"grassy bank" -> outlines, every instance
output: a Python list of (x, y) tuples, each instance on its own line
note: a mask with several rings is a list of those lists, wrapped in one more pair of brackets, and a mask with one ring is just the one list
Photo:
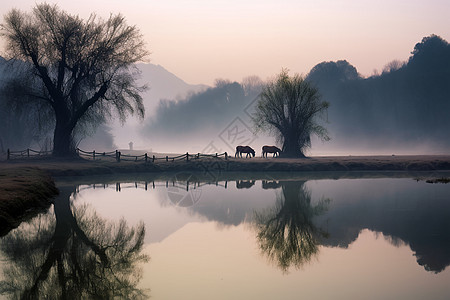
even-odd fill
[(42, 210), (46, 210), (50, 206), (52, 199), (58, 192), (52, 179), (46, 172), (35, 167), (21, 167), (17, 168), (0, 168), (0, 236), (4, 235), (12, 229), (18, 226), (23, 221), (31, 218)]
[(222, 158), (207, 158), (176, 161), (139, 162), (127, 161), (118, 162), (105, 160), (89, 160), (79, 159), (71, 160), (43, 159), (0, 162), (0, 169), (12, 169), (24, 167), (37, 167), (47, 172), (52, 176), (77, 176), (134, 173), (152, 172), (207, 171), (246, 172), (296, 172), (361, 171), (404, 171), (409, 172), (450, 170), (450, 155), (431, 156), (419, 155), (417, 156), (364, 156), (314, 157), (303, 159), (265, 158), (230, 158), (226, 160)]

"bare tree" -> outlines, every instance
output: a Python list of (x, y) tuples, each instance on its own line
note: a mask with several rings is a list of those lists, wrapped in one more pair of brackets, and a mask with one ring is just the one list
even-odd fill
[(289, 76), (287, 70), (282, 70), (282, 72), (272, 81), (267, 84), (260, 95), (253, 118), (254, 124), (258, 130), (265, 130), (269, 131), (277, 136), (279, 142), (283, 144), (281, 155), (287, 157), (305, 157), (304, 153), (305, 149), (311, 146), (311, 141), (310, 137), (313, 133), (323, 140), (329, 140), (326, 128), (318, 124), (318, 120), (329, 107), (329, 103), (321, 100), (318, 90), (301, 76), (297, 74), (292, 77)]
[(246, 95), (250, 95), (254, 93), (260, 93), (264, 85), (264, 82), (258, 76), (255, 75), (244, 77), (241, 84), (243, 88)]
[(1, 34), (7, 41), (7, 57), (23, 60), (30, 63), (36, 83), (33, 87), (35, 99), (47, 103), (53, 109), (55, 124), (53, 154), (57, 156), (66, 156), (74, 154), (73, 133), (80, 123), (94, 123), (112, 116), (113, 110), (117, 112), (122, 123), (128, 114), (137, 113), (140, 117), (144, 117), (144, 108), (140, 94), (146, 86), (138, 86), (135, 80), (138, 73), (135, 63), (144, 60), (148, 54), (139, 30), (134, 26), (128, 26), (121, 15), (112, 15), (105, 21), (93, 14), (86, 20), (61, 10), (57, 6), (44, 3), (36, 5), (31, 14), (14, 9), (5, 15)]
[(406, 62), (403, 62), (399, 60), (392, 60), (392, 61), (385, 65), (382, 72), (383, 74), (388, 73), (390, 73), (396, 71), (400, 69), (406, 65)]

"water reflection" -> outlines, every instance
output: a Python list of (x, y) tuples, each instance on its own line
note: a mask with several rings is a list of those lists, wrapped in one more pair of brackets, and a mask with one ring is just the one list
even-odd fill
[(60, 188), (60, 197), (54, 202), (54, 215), (50, 213), (44, 214), (21, 226), (2, 239), (0, 247), (7, 265), (3, 269), (4, 279), (0, 284), (0, 294), (7, 294), (14, 299), (35, 299), (42, 297), (54, 299), (119, 298), (135, 299), (146, 298), (146, 291), (136, 288), (142, 274), (139, 264), (148, 260), (148, 256), (141, 254), (145, 233), (145, 228), (143, 222), (134, 228), (130, 228), (125, 220), (114, 222), (100, 218), (92, 208), (87, 205), (77, 206), (71, 205), (70, 197), (75, 188)]
[[(333, 295), (327, 298), (344, 298), (345, 292), (358, 286), (363, 293), (366, 289), (386, 291), (385, 287), (395, 286), (399, 281), (414, 277), (414, 283), (405, 283), (406, 289), (428, 280), (431, 288), (438, 280), (449, 279), (450, 251), (450, 186), (418, 183), (410, 179), (382, 178), (335, 180), (316, 180), (261, 175), (249, 174), (217, 178), (207, 181), (201, 178), (179, 174), (161, 179), (142, 174), (127, 180), (112, 178), (102, 181), (85, 181), (77, 190), (76, 199), (68, 200), (74, 189), (66, 189), (64, 201), (56, 203), (55, 214), (44, 215), (14, 231), (0, 242), (7, 263), (1, 289), (18, 298), (38, 293), (63, 298), (63, 293), (93, 299), (97, 290), (106, 295), (105, 291), (142, 296), (143, 292), (136, 289), (139, 276), (139, 264), (145, 260), (140, 251), (143, 242), (146, 253), (152, 253), (153, 260), (144, 266), (146, 274), (139, 284), (151, 288), (155, 299), (161, 289), (184, 291), (191, 289), (193, 296), (206, 286), (232, 299), (225, 291), (234, 291), (240, 282), (253, 282), (250, 291), (278, 286), (281, 291), (285, 285), (296, 293), (290, 298), (280, 293), (282, 299), (295, 299), (299, 291), (311, 290), (309, 298), (324, 284), (342, 289), (341, 297)], [(136, 225), (135, 220), (143, 220), (152, 234), (145, 239), (142, 225), (135, 227), (133, 234), (128, 226), (103, 220), (99, 216), (117, 220), (123, 215), (129, 224)], [(113, 274), (122, 281), (123, 287), (111, 279)], [(387, 240), (390, 244), (377, 240), (372, 232)], [(120, 270), (111, 271), (111, 264), (120, 265)], [(267, 299), (277, 298), (272, 294), (265, 293)], [(442, 294), (449, 295), (450, 290), (443, 288)], [(116, 241), (122, 241), (120, 245), (110, 246)], [(361, 278), (367, 280), (366, 286), (360, 282)], [(212, 299), (212, 294), (199, 299)], [(167, 299), (181, 299), (177, 297), (161, 297)], [(367, 240), (367, 231), (372, 238)], [(349, 282), (358, 282), (350, 287)], [(56, 237), (61, 240), (58, 247)]]
[(277, 264), (283, 271), (287, 271), (291, 266), (298, 268), (310, 260), (318, 251), (318, 244), (319, 238), (327, 237), (328, 233), (320, 228), (316, 227), (313, 222), (313, 218), (326, 212), (331, 199), (323, 199), (313, 206), (311, 203), (311, 193), (304, 185), (305, 182), (292, 181), (290, 182), (281, 182), (282, 192), (277, 194), (277, 200), (275, 206), (260, 212), (255, 212), (254, 224), (256, 229), (259, 246), (262, 251), (269, 259)]
[(262, 188), (265, 189), (277, 189), (281, 187), (281, 182), (274, 180), (262, 180)]
[(236, 188), (239, 189), (248, 189), (254, 186), (256, 181), (254, 180), (236, 180)]

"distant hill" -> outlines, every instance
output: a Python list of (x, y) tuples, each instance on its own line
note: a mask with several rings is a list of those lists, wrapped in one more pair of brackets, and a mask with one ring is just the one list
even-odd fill
[(333, 140), (330, 145), (347, 149), (351, 144), (352, 150), (358, 149), (363, 151), (368, 149), (372, 152), (379, 150), (397, 149), (408, 152), (422, 152), (441, 153), (450, 150), (450, 86), (450, 46), (447, 41), (435, 35), (431, 35), (416, 44), (407, 62), (394, 61), (386, 65), (381, 75), (363, 78), (358, 74), (356, 69), (346, 61), (328, 62), (323, 62), (315, 66), (308, 75), (308, 79), (317, 85), (324, 99), (331, 104), (328, 112), (329, 128)]
[[(146, 111), (146, 118), (155, 114), (157, 106), (161, 99), (184, 99), (188, 94), (205, 90), (209, 87), (205, 85), (192, 85), (187, 83), (160, 65), (142, 63), (137, 65), (141, 72), (141, 76), (138, 80), (139, 84), (148, 86), (148, 90), (142, 94)], [(116, 120), (112, 120), (98, 129), (96, 134), (81, 141), (80, 148), (108, 150), (113, 147), (128, 148), (128, 143), (132, 140), (137, 147), (143, 146), (141, 142), (143, 139), (139, 134), (141, 123), (134, 117), (130, 116), (123, 126)], [(16, 121), (17, 117), (10, 117), (11, 113), (5, 106), (4, 97), (0, 99), (0, 121), (1, 129), (5, 129), (5, 133), (0, 129), (0, 151), (4, 148), (20, 149), (29, 147), (33, 141), (26, 135), (19, 141), (18, 137), (24, 135), (17, 133), (5, 134), (11, 132), (6, 129), (12, 126), (17, 127)], [(12, 74), (4, 58), (0, 56), (0, 88), (10, 76)], [(16, 69), (20, 64), (12, 66)], [(23, 130), (24, 133), (30, 130)], [(39, 147), (37, 144), (32, 147)], [(50, 137), (53, 132), (49, 132)]]
[(157, 65), (149, 63), (145, 64), (141, 63), (136, 66), (142, 71), (140, 82), (148, 85), (149, 89), (144, 95), (145, 102), (159, 102), (160, 99), (170, 99), (183, 98), (190, 92), (197, 92), (205, 89), (209, 86), (203, 85), (192, 85), (187, 83), (160, 65)]
[[(316, 65), (306, 77), (319, 88), (322, 98), (331, 104), (328, 113), (329, 124), (324, 125), (329, 129), (332, 140), (326, 143), (313, 140), (312, 152), (316, 154), (354, 154), (377, 153), (384, 154), (445, 153), (450, 150), (450, 67), (450, 45), (439, 36), (431, 35), (416, 44), (411, 53), (411, 57), (406, 62), (394, 61), (387, 64), (380, 75), (364, 78), (360, 75), (355, 67), (345, 60), (325, 62)], [(188, 140), (192, 144), (198, 137), (209, 138), (211, 132), (217, 136), (224, 129), (233, 129), (234, 123), (227, 127), (231, 120), (242, 115), (243, 108), (258, 95), (248, 95), (243, 91), (244, 85), (230, 82), (225, 85), (211, 88), (191, 96), (182, 101), (165, 101), (157, 103), (157, 115), (147, 120), (145, 128), (155, 141), (164, 141), (167, 146), (170, 142), (184, 146)], [(248, 126), (253, 126), (249, 121)]]
[[(145, 64), (141, 63), (136, 66), (142, 71), (139, 83), (148, 85), (148, 90), (142, 94), (146, 111), (146, 120), (153, 117), (161, 100), (177, 100), (185, 99), (188, 94), (205, 90), (209, 87), (205, 85), (192, 85), (187, 83), (160, 65), (148, 63)], [(115, 144), (120, 148), (128, 148), (129, 142), (133, 142), (136, 149), (150, 148), (146, 145), (152, 142), (147, 141), (141, 136), (140, 132), (145, 134), (145, 129), (143, 129), (143, 122), (141, 122), (134, 117), (129, 117), (123, 126), (116, 121), (109, 124), (113, 135)]]

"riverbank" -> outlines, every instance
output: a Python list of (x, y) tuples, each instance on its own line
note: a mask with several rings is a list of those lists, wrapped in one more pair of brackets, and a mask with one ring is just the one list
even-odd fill
[(420, 155), (416, 156), (368, 156), (312, 157), (304, 159), (269, 158), (207, 158), (173, 161), (144, 162), (100, 160), (41, 158), (4, 161), (0, 161), (0, 236), (17, 226), (24, 220), (29, 219), (40, 211), (48, 209), (52, 200), (58, 193), (53, 180), (74, 177), (83, 178), (92, 182), (94, 177), (109, 175), (113, 177), (119, 176), (125, 178), (131, 175), (141, 174), (156, 181), (162, 179), (167, 180), (171, 178), (173, 173), (187, 173), (194, 172), (206, 178), (217, 180), (262, 179), (261, 174), (277, 180), (288, 178), (295, 172), (297, 177), (307, 179), (332, 178), (358, 178), (366, 176), (398, 176), (416, 178), (438, 182), (432, 172), (443, 171), (450, 171), (450, 155), (431, 156)]
[(340, 171), (405, 171), (405, 172), (450, 170), (450, 155), (416, 155), (414, 156), (347, 156), (313, 157), (302, 159), (274, 158), (227, 158), (207, 158), (173, 161), (139, 162), (127, 161), (118, 162), (107, 160), (91, 160), (79, 159), (65, 160), (49, 158), (43, 159), (15, 160), (0, 162), (0, 169), (5, 171), (21, 168), (38, 168), (55, 177), (70, 176), (83, 176), (113, 174), (154, 172), (169, 172), (192, 171), (206, 172), (213, 171), (236, 172), (317, 172)]
[(30, 219), (40, 212), (45, 211), (50, 207), (52, 200), (58, 193), (58, 191), (53, 180), (46, 171), (41, 170), (37, 168), (24, 166), (16, 168), (0, 168), (0, 236), (4, 235), (12, 229), (18, 226), (22, 221)]

